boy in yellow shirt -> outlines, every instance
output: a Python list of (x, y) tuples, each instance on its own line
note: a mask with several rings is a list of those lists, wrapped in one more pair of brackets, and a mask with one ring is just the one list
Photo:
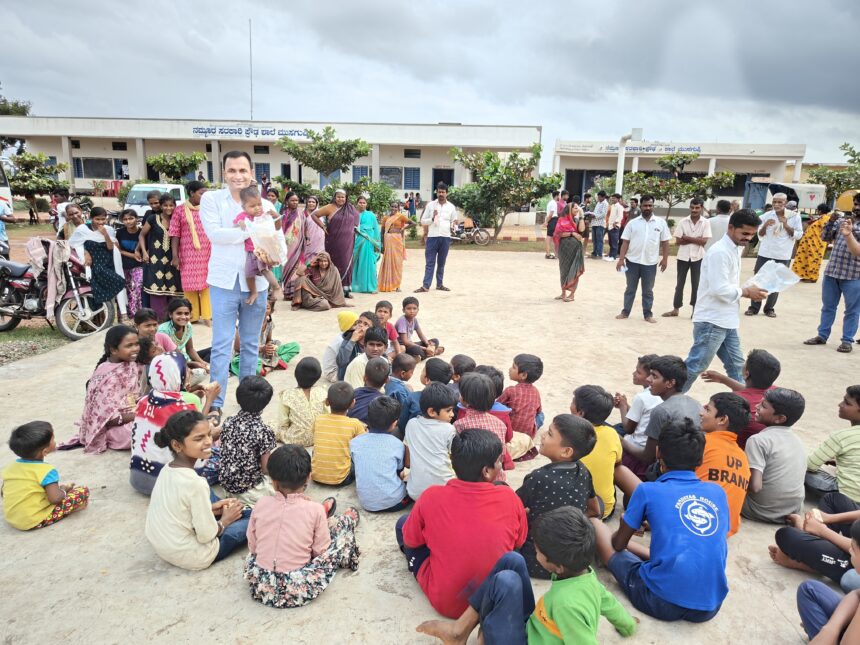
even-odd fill
[(350, 440), (367, 431), (362, 421), (345, 416), (354, 403), (354, 388), (343, 380), (329, 386), (326, 404), (331, 410), (331, 414), (321, 414), (316, 417), (313, 428), (314, 448), (312, 459), (312, 479), (318, 483), (335, 486), (346, 485), (354, 481), (354, 472), (352, 466), (349, 445)]

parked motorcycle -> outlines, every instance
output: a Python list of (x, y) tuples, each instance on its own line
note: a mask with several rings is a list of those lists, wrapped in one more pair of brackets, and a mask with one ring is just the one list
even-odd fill
[(10, 256), (10, 247), (9, 242), (4, 240), (0, 240), (0, 259), (8, 260)]
[(452, 242), (474, 243), (480, 246), (486, 246), (490, 241), (491, 237), (489, 232), (485, 229), (475, 226), (472, 218), (466, 217), (464, 221), (460, 223), (455, 227), (452, 227)]
[[(37, 238), (42, 244), (28, 245), (28, 254), (32, 263), (24, 264), (0, 259), (0, 332), (13, 330), (22, 320), (37, 319), (47, 319), (47, 311), (48, 255), (51, 251), (52, 242), (46, 239)], [(83, 263), (72, 254), (68, 262), (63, 262), (62, 269), (66, 284), (66, 292), (58, 294), (54, 312), (56, 326), (64, 335), (72, 340), (79, 340), (110, 327), (114, 321), (116, 312), (112, 302), (96, 305)], [(33, 269), (34, 265), (43, 267), (38, 273)], [(38, 253), (40, 246), (44, 252)]]

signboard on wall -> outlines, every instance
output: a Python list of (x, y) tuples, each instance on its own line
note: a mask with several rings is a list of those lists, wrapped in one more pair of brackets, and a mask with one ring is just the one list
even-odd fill
[(231, 139), (264, 140), (272, 141), (285, 136), (296, 139), (307, 139), (307, 128), (299, 126), (293, 128), (277, 127), (273, 125), (250, 125), (239, 123), (233, 125), (219, 125), (195, 126), (190, 128), (191, 137), (199, 139)]
[[(624, 149), (626, 153), (656, 154), (701, 153), (703, 148), (699, 145), (650, 144), (643, 142), (639, 145), (626, 145)], [(620, 147), (616, 144), (604, 144), (592, 142), (560, 142), (557, 149), (558, 153), (618, 153)]]

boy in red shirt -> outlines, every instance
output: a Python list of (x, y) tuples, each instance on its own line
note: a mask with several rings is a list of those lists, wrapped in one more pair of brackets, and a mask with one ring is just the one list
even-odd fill
[(527, 517), (521, 500), (509, 486), (492, 484), (502, 468), (502, 444), (497, 436), (487, 430), (466, 430), (454, 437), (451, 449), (451, 462), (458, 479), (449, 480), (444, 486), (432, 486), (424, 491), (411, 512), (397, 520), (396, 531), (398, 544), (406, 556), (409, 570), (416, 578), (434, 609), (446, 617), (457, 618), (467, 609), (469, 597), (481, 584), (501, 556), (522, 546), (528, 533)]
[(527, 443), (528, 448), (524, 453), (512, 450), (512, 456), (515, 461), (523, 461), (533, 459), (537, 454), (537, 450), (533, 445), (533, 440), (537, 431), (543, 421), (543, 416), (540, 393), (534, 385), (543, 373), (543, 363), (539, 357), (528, 354), (517, 354), (509, 371), (509, 378), (518, 384), (506, 388), (497, 401), (502, 404), (511, 408), (511, 419), (514, 435), (513, 443)]
[[(702, 374), (702, 379), (707, 382), (713, 382), (722, 384), (747, 401), (751, 411), (755, 411), (769, 389), (773, 389), (775, 382), (780, 374), (781, 364), (772, 354), (762, 349), (755, 349), (749, 352), (743, 368), (745, 383), (741, 383), (713, 370), (708, 370)], [(755, 419), (755, 414), (751, 414), (748, 424), (738, 433), (737, 443), (743, 450), (748, 439), (762, 430), (766, 427)]]

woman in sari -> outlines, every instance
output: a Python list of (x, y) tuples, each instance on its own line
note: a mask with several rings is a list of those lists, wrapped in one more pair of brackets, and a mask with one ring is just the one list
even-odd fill
[(312, 216), (318, 209), (319, 199), (315, 196), (307, 196), (305, 203), (305, 207), (303, 215), (304, 219), (305, 242), (304, 257), (304, 261), (307, 266), (314, 258), (314, 257), (325, 250), (325, 230)]
[(180, 273), (173, 265), (173, 258), (169, 232), (171, 220), (176, 207), (175, 198), (169, 193), (165, 193), (160, 196), (161, 213), (152, 212), (146, 216), (140, 234), (141, 253), (144, 264), (144, 277), (143, 292), (149, 295), (149, 307), (156, 311), (159, 321), (165, 321), (168, 301), (181, 293)]
[(282, 268), (284, 300), (292, 300), (295, 291), (296, 269), (304, 264), (305, 238), (305, 231), (306, 219), (299, 210), (299, 200), (297, 195), (291, 191), (285, 197), (281, 220), (281, 224), (287, 248), (287, 259)]
[(409, 228), (416, 225), (401, 211), (398, 202), (392, 202), (390, 214), (384, 218), (382, 227), (383, 231), (383, 256), (379, 271), (378, 282), (379, 291), (384, 292), (400, 291), (405, 253), (404, 232)]
[[(324, 228), (326, 233), (325, 244), (325, 250), (329, 255), (332, 263), (340, 275), (343, 287), (344, 297), (351, 298), (352, 266), (355, 235), (354, 229), (358, 224), (359, 214), (355, 207), (348, 201), (346, 191), (337, 188), (332, 203), (320, 209), (312, 216), (317, 223)], [(327, 217), (327, 223), (322, 222), (321, 217)]]
[(356, 202), (359, 218), (358, 233), (355, 238), (352, 286), (353, 291), (363, 293), (378, 293), (376, 264), (381, 250), (380, 227), (375, 214), (367, 209), (367, 199), (363, 196), (359, 196)]
[(89, 275), (94, 304), (98, 306), (117, 298), (121, 318), (127, 314), (127, 300), (125, 296), (125, 278), (122, 269), (122, 262), (115, 233), (112, 227), (107, 226), (107, 214), (104, 208), (96, 207), (91, 210), (91, 224), (87, 225), (82, 223), (76, 227), (69, 240), (70, 246), (89, 269)]
[(817, 208), (817, 218), (809, 224), (797, 246), (796, 254), (791, 267), (792, 271), (800, 277), (802, 282), (817, 282), (821, 266), (827, 246), (826, 242), (822, 241), (822, 231), (824, 227), (830, 220), (830, 207), (822, 202)]
[(583, 214), (577, 200), (575, 199), (566, 206), (557, 222), (553, 238), (559, 263), (561, 290), (561, 295), (555, 298), (564, 302), (573, 302), (580, 276), (584, 273), (584, 259), (583, 242), (584, 220)]
[(77, 423), (78, 433), (59, 448), (68, 449), (83, 447), (86, 453), (98, 454), (108, 449), (119, 450), (129, 450), (131, 443), (131, 432), (140, 384), (137, 357), (140, 348), (138, 334), (135, 329), (124, 325), (115, 325), (105, 334), (104, 353), (87, 385), (83, 414)]
[(341, 278), (337, 268), (332, 262), (331, 258), (327, 252), (320, 252), (307, 268), (300, 266), (297, 272), (299, 276), (296, 286), (292, 308), (297, 309), (302, 308), (314, 311), (325, 311), (332, 308), (346, 306), (343, 291)]

